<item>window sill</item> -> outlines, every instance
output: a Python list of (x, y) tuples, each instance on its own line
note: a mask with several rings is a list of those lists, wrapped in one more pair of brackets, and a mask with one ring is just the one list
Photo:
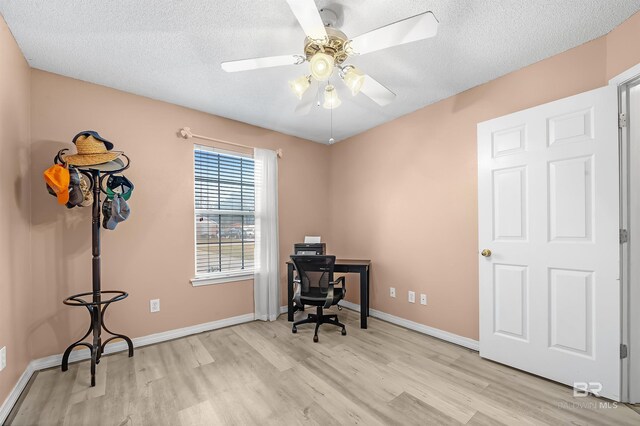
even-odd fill
[(244, 281), (249, 280), (254, 278), (254, 271), (243, 271), (240, 273), (218, 274), (214, 275), (191, 278), (190, 283), (195, 287), (200, 286), (221, 284), (231, 282), (240, 281)]

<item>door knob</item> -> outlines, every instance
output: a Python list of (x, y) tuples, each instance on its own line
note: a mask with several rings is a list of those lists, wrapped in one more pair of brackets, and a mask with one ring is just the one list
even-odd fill
[(491, 250), (487, 249), (485, 249), (481, 251), (481, 255), (484, 257), (490, 257), (492, 254)]

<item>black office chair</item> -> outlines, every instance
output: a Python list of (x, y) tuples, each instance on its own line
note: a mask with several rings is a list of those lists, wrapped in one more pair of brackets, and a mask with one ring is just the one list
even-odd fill
[[(292, 255), (291, 259), (298, 273), (298, 279), (293, 281), (298, 285), (294, 295), (294, 301), (300, 305), (312, 305), (317, 307), (317, 314), (308, 314), (307, 318), (294, 322), (292, 329), (293, 334), (297, 332), (297, 326), (309, 323), (316, 323), (313, 342), (318, 342), (318, 330), (321, 324), (327, 323), (342, 327), (342, 335), (346, 335), (346, 326), (339, 322), (337, 314), (324, 315), (322, 310), (336, 304), (345, 297), (346, 291), (344, 276), (333, 282), (333, 276), (335, 261), (335, 256), (327, 255)], [(339, 282), (343, 287), (335, 287)]]
[[(326, 243), (294, 243), (294, 255), (324, 255), (326, 250)], [(304, 312), (305, 308), (304, 305), (294, 302), (294, 312), (299, 310)]]

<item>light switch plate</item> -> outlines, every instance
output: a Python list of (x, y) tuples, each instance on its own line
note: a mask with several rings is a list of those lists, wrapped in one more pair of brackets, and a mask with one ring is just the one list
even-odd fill
[(408, 302), (413, 303), (415, 303), (415, 292), (413, 291), (408, 291)]
[(395, 298), (396, 296), (396, 289), (394, 287), (390, 287), (390, 297)]
[(421, 294), (420, 297), (420, 304), (423, 305), (427, 305), (427, 295), (425, 294)]
[(2, 371), (6, 366), (6, 346), (2, 346), (4, 347), (0, 348), (0, 371)]
[(159, 312), (160, 310), (160, 300), (158, 299), (153, 299), (151, 300), (150, 301), (150, 312)]

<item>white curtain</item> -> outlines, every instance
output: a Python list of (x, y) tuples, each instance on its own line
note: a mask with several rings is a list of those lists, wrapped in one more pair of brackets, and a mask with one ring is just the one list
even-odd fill
[(255, 226), (256, 227), (254, 293), (255, 319), (266, 321), (275, 321), (280, 312), (279, 257), (278, 222), (278, 176), (276, 151), (254, 148), (255, 170), (255, 193), (256, 197)]

